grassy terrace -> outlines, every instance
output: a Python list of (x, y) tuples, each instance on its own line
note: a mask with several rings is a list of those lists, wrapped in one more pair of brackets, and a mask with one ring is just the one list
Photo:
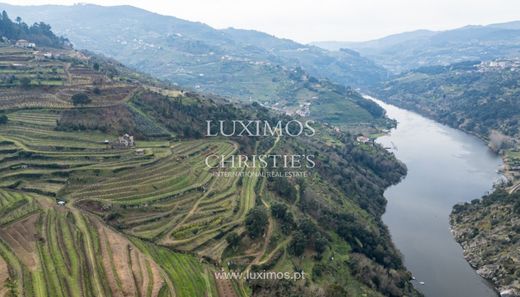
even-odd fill
[[(52, 198), (67, 200), (71, 206), (75, 202), (104, 218), (117, 210), (120, 216), (117, 221), (124, 232), (141, 238), (150, 239), (191, 252), (211, 252), (216, 259), (227, 245), (217, 229), (227, 231), (237, 226), (253, 202), (244, 203), (239, 196), (247, 187), (251, 188), (249, 180), (244, 182), (244, 188), (237, 186), (238, 178), (215, 178), (204, 164), (205, 157), (211, 154), (233, 155), (237, 148), (236, 144), (225, 141), (190, 141), (170, 143), (166, 141), (139, 141), (137, 147), (146, 149), (145, 155), (137, 155), (133, 149), (120, 150), (108, 149), (103, 141), (115, 136), (98, 133), (80, 133), (55, 131), (58, 112), (52, 110), (25, 110), (8, 113), (9, 124), (0, 126), (0, 186), (7, 190), (0, 190), (0, 239), (4, 242), (2, 258), (9, 260), (9, 266), (19, 268), (11, 277), (17, 281), (19, 291), (30, 292), (27, 296), (81, 296), (72, 292), (83, 292), (83, 296), (112, 296), (117, 291), (132, 295), (139, 289), (146, 296), (201, 296), (203, 291), (217, 295), (210, 267), (199, 263), (195, 258), (173, 253), (168, 250), (136, 240), (132, 241), (140, 248), (127, 249), (134, 245), (103, 224), (99, 219), (82, 214), (73, 208), (56, 206)], [(201, 279), (186, 279), (179, 269), (178, 264), (192, 265)], [(118, 275), (130, 270), (129, 265), (135, 265), (138, 260), (141, 271), (134, 272), (142, 279), (141, 285), (133, 281), (134, 276)], [(103, 209), (91, 209), (92, 203), (102, 203)], [(128, 251), (129, 255), (120, 260), (119, 250)], [(93, 277), (88, 277), (86, 269), (97, 269)], [(104, 243), (114, 237), (115, 243)], [(113, 263), (105, 263), (107, 256)]]
[[(27, 112), (29, 111), (8, 113), (9, 124), (0, 126), (0, 158), (2, 162), (0, 166), (0, 185), (56, 197), (66, 183), (68, 177), (80, 174), (84, 171), (94, 171), (98, 174), (108, 171), (139, 166), (154, 161), (154, 153), (160, 154), (166, 152), (168, 143), (163, 141), (162, 147), (154, 143), (152, 148), (147, 149), (148, 153), (143, 156), (137, 156), (133, 150), (111, 150), (103, 143), (104, 139), (113, 139), (114, 136), (97, 133), (84, 133), (62, 132), (54, 130), (57, 115), (51, 111), (45, 112), (39, 111)], [(41, 120), (42, 125), (35, 124)], [(141, 146), (146, 147), (144, 141)]]
[[(76, 201), (92, 200), (109, 202), (128, 208), (128, 218), (124, 212), (129, 225), (144, 220), (140, 228), (129, 227), (128, 232), (144, 238), (152, 238), (151, 231), (147, 231), (152, 216), (146, 207), (138, 212), (132, 213), (133, 207), (143, 207), (143, 203), (151, 205), (159, 217), (173, 216), (179, 203), (174, 197), (185, 200), (186, 205), (199, 198), (200, 188), (213, 181), (210, 173), (201, 166), (204, 156), (210, 153), (231, 154), (236, 148), (234, 144), (227, 142), (179, 142), (171, 144), (167, 141), (138, 141), (138, 147), (146, 150), (144, 155), (137, 155), (134, 149), (109, 149), (102, 141), (116, 137), (100, 133), (61, 132), (55, 130), (58, 113), (54, 110), (26, 110), (7, 112), (9, 124), (0, 126), (0, 257), (9, 267), (9, 279), (24, 296), (201, 296), (203, 292), (216, 292), (209, 266), (200, 263), (195, 258), (174, 253), (169, 250), (146, 244), (136, 239), (133, 243), (104, 224), (99, 218), (79, 211), (71, 205)], [(180, 264), (193, 267), (201, 279), (186, 279), (179, 269)], [(68, 206), (62, 207), (56, 205), (55, 198), (69, 201)]]
[[(0, 110), (7, 109), (38, 108), (72, 108), (71, 96), (80, 92), (88, 93), (93, 101), (86, 107), (101, 106), (112, 106), (120, 103), (130, 98), (137, 88), (120, 81), (116, 78), (110, 79), (100, 72), (95, 71), (86, 65), (88, 61), (83, 54), (74, 52), (71, 59), (71, 53), (53, 49), (41, 49), (37, 51), (0, 46), (0, 87), (2, 91), (0, 95)], [(97, 87), (98, 91), (94, 92)]]
[[(0, 126), (0, 296), (5, 293), (6, 282), (20, 296), (40, 297), (99, 296), (243, 296), (251, 293), (245, 282), (215, 280), (213, 274), (218, 268), (210, 263), (225, 263), (231, 259), (247, 269), (280, 261), (284, 270), (294, 271), (292, 256), (286, 251), (292, 237), (281, 240), (280, 226), (270, 214), (266, 237), (253, 242), (245, 235), (244, 221), (249, 210), (262, 203), (268, 210), (271, 203), (282, 199), (266, 189), (266, 179), (253, 175), (260, 172), (258, 168), (225, 168), (226, 172), (254, 174), (241, 176), (217, 176), (217, 169), (206, 168), (205, 159), (211, 155), (231, 156), (239, 151), (239, 144), (226, 139), (179, 140), (168, 122), (161, 121), (130, 99), (139, 96), (145, 88), (171, 96), (180, 94), (153, 87), (136, 87), (116, 78), (111, 79), (96, 70), (78, 54), (77, 59), (37, 59), (34, 52), (20, 49), (0, 48), (0, 74), (16, 75), (12, 85), (0, 85), (0, 112), (6, 114), (8, 121)], [(85, 130), (61, 131), (58, 123), (67, 112), (99, 110), (106, 106), (125, 107), (128, 112), (124, 115), (104, 113), (99, 117), (112, 116), (117, 120), (131, 118), (151, 141), (138, 139), (134, 148), (117, 149), (105, 144), (105, 140), (115, 141), (119, 135)], [(247, 246), (232, 254), (226, 238), (232, 232), (242, 236)], [(74, 107), (69, 97), (78, 92), (88, 93), (93, 102), (85, 106)], [(43, 79), (52, 74), (61, 77), (60, 86), (45, 85)], [(278, 146), (279, 138), (260, 151), (255, 147), (256, 154), (268, 154)], [(190, 114), (190, 104), (199, 104), (198, 99), (188, 97), (181, 101), (187, 106), (184, 114)], [(31, 74), (30, 87), (22, 88), (20, 79)], [(93, 94), (93, 85), (100, 88), (100, 94)], [(64, 201), (66, 205), (58, 205), (56, 201)]]

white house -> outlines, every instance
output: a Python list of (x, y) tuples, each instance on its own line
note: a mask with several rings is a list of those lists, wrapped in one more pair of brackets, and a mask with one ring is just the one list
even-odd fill
[(19, 39), (21, 40), (16, 41), (15, 45), (16, 47), (25, 48), (35, 48), (36, 46), (36, 44), (23, 39)]

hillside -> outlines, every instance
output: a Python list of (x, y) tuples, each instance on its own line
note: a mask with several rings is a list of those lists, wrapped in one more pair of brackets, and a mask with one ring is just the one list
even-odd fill
[(15, 42), (19, 40), (25, 40), (29, 42), (35, 43), (41, 46), (60, 48), (68, 46), (70, 42), (65, 38), (56, 36), (51, 30), (51, 26), (42, 22), (32, 24), (34, 25), (29, 26), (18, 17), (15, 22), (10, 19), (6, 11), (3, 11), (0, 17), (0, 35), (1, 39), (0, 42), (4, 43), (9, 42)]
[(315, 45), (328, 49), (348, 48), (358, 51), (363, 55), (395, 73), (401, 72), (420, 67), (436, 65), (447, 65), (470, 60), (490, 60), (500, 58), (514, 58), (520, 56), (519, 46), (520, 42), (520, 29), (518, 22), (502, 23), (483, 26), (470, 26), (444, 31), (438, 31), (420, 30), (392, 35), (383, 38), (365, 42), (316, 42)]
[[(4, 9), (29, 20), (43, 20), (52, 24), (55, 31), (68, 37), (76, 48), (86, 49), (112, 57), (138, 70), (169, 81), (181, 87), (222, 96), (247, 102), (256, 101), (266, 105), (284, 109), (289, 112), (308, 113), (317, 118), (325, 115), (336, 119), (333, 124), (346, 127), (354, 122), (361, 122), (367, 126), (383, 124), (380, 117), (372, 114), (357, 104), (359, 96), (343, 90), (345, 86), (362, 87), (376, 83), (386, 77), (386, 71), (353, 51), (345, 51), (334, 53), (312, 46), (303, 45), (289, 40), (281, 39), (260, 32), (234, 29), (216, 30), (207, 25), (156, 14), (130, 6), (107, 7), (91, 5), (57, 6), (14, 6), (0, 3), (0, 9)], [(334, 110), (317, 106), (308, 111), (306, 107), (322, 100), (339, 106)]]
[[(399, 180), (407, 171), (393, 156), (377, 145), (357, 143), (352, 136), (317, 123), (315, 137), (206, 137), (206, 119), (256, 119), (273, 123), (291, 121), (291, 117), (273, 112), (258, 105), (237, 105), (222, 98), (170, 88), (144, 75), (131, 71), (115, 61), (72, 50), (45, 48), (35, 50), (2, 46), (0, 50), (0, 61), (5, 76), (13, 78), (0, 84), (0, 160), (0, 296), (260, 296), (388, 296), (417, 295), (380, 218), (385, 208), (384, 189)], [(240, 166), (224, 168), (231, 176), (219, 175), (204, 164), (206, 157), (217, 153), (225, 158), (261, 153), (316, 155), (316, 165), (305, 179), (290, 176), (268, 177), (258, 174), (268, 170), (282, 173), (281, 169)], [(305, 281), (271, 281), (218, 279), (215, 273), (221, 269), (237, 271), (262, 271), (305, 272)], [(125, 133), (132, 134), (136, 143), (132, 144)]]
[[(378, 96), (391, 103), (420, 113), (446, 124), (478, 136), (488, 143), (489, 147), (503, 156), (505, 163), (503, 172), (509, 181), (501, 186), (493, 193), (486, 196), (481, 200), (476, 199), (470, 203), (455, 206), (451, 215), (451, 222), (455, 239), (462, 245), (466, 259), (475, 268), (479, 274), (488, 279), (506, 296), (518, 296), (520, 287), (515, 273), (518, 269), (518, 237), (518, 216), (517, 208), (520, 167), (519, 141), (520, 135), (519, 121), (520, 117), (520, 62), (515, 59), (499, 59), (485, 62), (463, 62), (446, 66), (425, 67), (406, 72), (381, 86), (377, 91)], [(506, 190), (513, 193), (508, 195)]]
[(463, 62), (446, 66), (436, 66), (419, 68), (405, 73), (396, 78), (385, 83), (376, 90), (377, 95), (386, 101), (401, 107), (419, 112), (440, 122), (476, 135), (486, 141), (491, 149), (502, 154), (506, 161), (505, 173), (511, 180), (514, 185), (520, 177), (520, 157), (518, 156), (520, 132), (520, 102), (519, 98), (520, 86), (520, 64), (519, 60), (503, 59), (483, 62)]
[[(487, 62), (464, 62), (447, 66), (436, 66), (419, 68), (405, 73), (396, 78), (385, 83), (376, 91), (382, 98), (396, 105), (425, 114), (451, 126), (471, 132), (491, 141), (496, 150), (510, 147), (513, 143), (508, 143), (519, 137), (520, 133), (518, 122), (520, 115), (520, 103), (518, 96), (520, 89), (519, 81), (520, 77), (520, 62), (516, 60), (501, 59)], [(502, 142), (496, 144), (493, 135), (498, 133), (502, 135)]]
[(463, 246), (465, 257), (480, 275), (494, 283), (503, 296), (520, 296), (520, 272), (518, 265), (520, 258), (520, 192), (509, 194), (502, 190), (498, 190), (493, 193), (483, 197), (483, 199), (456, 206), (451, 216), (451, 222), (455, 239)]

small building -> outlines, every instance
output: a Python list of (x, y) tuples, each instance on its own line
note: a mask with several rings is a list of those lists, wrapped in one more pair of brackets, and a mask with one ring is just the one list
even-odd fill
[(362, 143), (367, 143), (371, 140), (369, 138), (363, 135), (361, 135), (356, 138), (357, 142)]
[(21, 40), (16, 41), (15, 45), (16, 47), (25, 48), (35, 48), (36, 46), (36, 44), (23, 39), (19, 39)]
[(64, 206), (65, 205), (65, 201), (61, 200), (58, 200), (57, 203), (59, 206)]
[(134, 137), (128, 134), (124, 134), (124, 135), (118, 138), (118, 142), (120, 146), (125, 147), (131, 147), (135, 146), (134, 139)]
[(145, 154), (145, 150), (143, 149), (136, 149), (135, 152), (136, 155), (143, 155)]

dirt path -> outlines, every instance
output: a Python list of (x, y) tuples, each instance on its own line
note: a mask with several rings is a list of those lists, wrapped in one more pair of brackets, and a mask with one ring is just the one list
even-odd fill
[(266, 253), (268, 245), (269, 245), (273, 230), (273, 222), (271, 217), (269, 217), (267, 232), (266, 231), (262, 245), (262, 249), (258, 252), (251, 255), (256, 255), (255, 259), (248, 265), (244, 271), (247, 273), (248, 272), (249, 272), (253, 264), (254, 265), (259, 264), (261, 259), (262, 259), (262, 256)]

